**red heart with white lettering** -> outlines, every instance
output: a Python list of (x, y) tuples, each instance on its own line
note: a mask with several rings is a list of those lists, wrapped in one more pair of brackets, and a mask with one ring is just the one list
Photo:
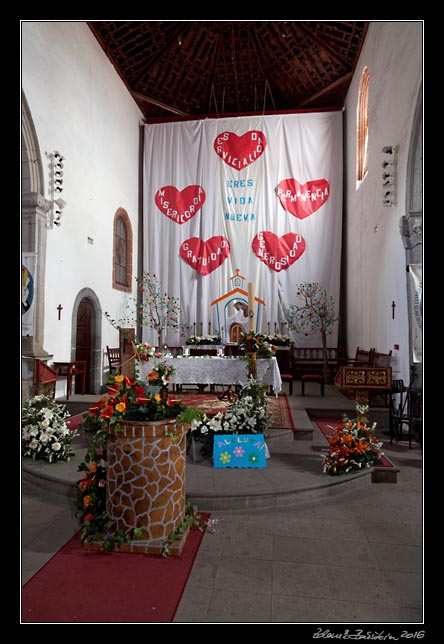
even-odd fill
[(319, 179), (300, 184), (294, 177), (280, 182), (276, 188), (276, 192), (281, 204), (285, 210), (289, 212), (299, 219), (303, 219), (312, 214), (322, 206), (328, 199), (330, 192), (329, 182), (324, 179)]
[(157, 191), (155, 197), (155, 203), (162, 213), (177, 224), (182, 224), (192, 219), (203, 205), (206, 198), (205, 190), (200, 185), (190, 185), (179, 191), (175, 186), (164, 186)]
[(214, 236), (205, 241), (197, 237), (193, 237), (183, 242), (180, 247), (180, 256), (193, 268), (203, 275), (207, 275), (223, 264), (230, 253), (230, 245), (228, 239), (222, 236)]
[(305, 250), (306, 244), (302, 235), (293, 232), (287, 233), (280, 237), (272, 232), (266, 231), (262, 231), (255, 236), (252, 243), (253, 250), (257, 257), (270, 268), (277, 272), (288, 268), (301, 257)]
[(241, 170), (256, 161), (263, 153), (267, 145), (266, 137), (261, 131), (255, 130), (251, 130), (240, 136), (232, 132), (223, 132), (217, 136), (214, 142), (214, 148), (218, 156), (229, 166), (237, 170)]

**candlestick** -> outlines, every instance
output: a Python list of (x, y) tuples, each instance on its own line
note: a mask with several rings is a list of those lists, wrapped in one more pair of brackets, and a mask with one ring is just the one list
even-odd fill
[(276, 331), (277, 325), (276, 327), (276, 322), (274, 322), (274, 332), (276, 335)]
[(269, 336), (270, 334), (270, 322), (267, 322), (268, 334)]
[(249, 320), (249, 330), (252, 331), (254, 330), (254, 286), (252, 282), (248, 282), (248, 298)]
[(204, 335), (203, 334), (203, 324), (201, 321), (200, 326), (200, 336)]

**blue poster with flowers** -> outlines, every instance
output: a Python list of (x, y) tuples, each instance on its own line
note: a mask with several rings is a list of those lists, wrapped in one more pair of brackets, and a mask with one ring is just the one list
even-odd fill
[(263, 434), (237, 434), (214, 436), (213, 455), (214, 468), (266, 468), (266, 446)]

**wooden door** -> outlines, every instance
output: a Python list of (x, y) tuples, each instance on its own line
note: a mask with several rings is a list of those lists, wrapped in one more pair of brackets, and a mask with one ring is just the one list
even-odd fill
[[(89, 298), (83, 298), (79, 304), (77, 315), (76, 343), (75, 360), (86, 360), (85, 393), (90, 393), (90, 377), (91, 355), (91, 314), (92, 308)], [(76, 378), (75, 389), (75, 393), (81, 393), (81, 381)]]

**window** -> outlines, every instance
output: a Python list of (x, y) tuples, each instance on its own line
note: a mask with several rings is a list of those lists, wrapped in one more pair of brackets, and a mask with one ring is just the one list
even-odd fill
[(113, 287), (119, 290), (131, 291), (132, 266), (132, 232), (129, 217), (124, 209), (119, 208), (114, 219), (114, 234), (113, 257)]
[(361, 76), (357, 109), (357, 183), (356, 188), (358, 188), (365, 178), (368, 171), (368, 102), (369, 80), (369, 72), (367, 67), (364, 68)]

